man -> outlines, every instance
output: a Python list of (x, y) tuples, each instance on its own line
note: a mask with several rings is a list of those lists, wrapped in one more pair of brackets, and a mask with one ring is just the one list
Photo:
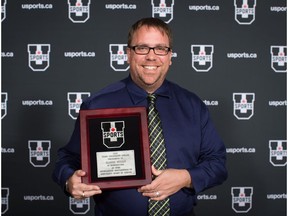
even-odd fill
[[(166, 169), (157, 169), (152, 165), (153, 182), (139, 188), (116, 190), (102, 190), (98, 186), (81, 183), (81, 177), (87, 174), (81, 169), (80, 158), (80, 140), (79, 119), (77, 119), (74, 131), (68, 144), (58, 151), (58, 158), (52, 178), (73, 197), (80, 199), (93, 196), (95, 203), (95, 216), (113, 216), (118, 215), (123, 216), (127, 215), (140, 216), (148, 215), (149, 201), (154, 202), (166, 200), (169, 204), (167, 215), (175, 216), (186, 215), (194, 215), (193, 209), (196, 204), (196, 194), (206, 189), (223, 183), (227, 177), (227, 171), (225, 166), (226, 158), (226, 150), (212, 123), (206, 106), (196, 95), (167, 80), (166, 75), (171, 64), (172, 50), (172, 35), (171, 30), (167, 24), (158, 18), (145, 18), (136, 22), (129, 30), (127, 54), (130, 67), (130, 75), (126, 78), (101, 90), (83, 102), (81, 109), (113, 108), (122, 107), (148, 106), (147, 96), (153, 93), (157, 96), (155, 103), (161, 119), (166, 149), (167, 165)], [(154, 213), (154, 215), (164, 215), (164, 213)]]

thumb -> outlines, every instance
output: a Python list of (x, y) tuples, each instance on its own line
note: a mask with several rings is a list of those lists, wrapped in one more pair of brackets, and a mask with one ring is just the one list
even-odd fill
[(157, 177), (158, 176), (164, 171), (162, 170), (157, 170), (152, 164), (152, 174)]
[(86, 175), (86, 172), (82, 170), (78, 170), (76, 171), (75, 172), (76, 176), (81, 177)]

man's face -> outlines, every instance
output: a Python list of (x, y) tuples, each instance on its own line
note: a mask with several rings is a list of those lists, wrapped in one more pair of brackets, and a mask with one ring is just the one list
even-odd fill
[[(127, 48), (128, 63), (130, 64), (130, 73), (133, 81), (139, 86), (148, 92), (151, 93), (158, 89), (162, 84), (167, 74), (169, 67), (172, 63), (171, 60), (172, 54), (170, 51), (167, 55), (163, 56), (156, 55), (153, 50), (150, 50), (148, 54), (144, 55), (140, 55), (135, 53), (133, 49)], [(169, 40), (167, 35), (163, 35), (160, 31), (154, 28), (149, 28), (146, 26), (142, 26), (139, 30), (134, 33), (132, 41), (131, 46), (145, 45), (151, 47), (162, 46), (169, 47)]]

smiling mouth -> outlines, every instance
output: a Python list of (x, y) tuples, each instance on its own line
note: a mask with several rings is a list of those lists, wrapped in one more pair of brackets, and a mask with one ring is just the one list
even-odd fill
[(146, 69), (151, 70), (156, 70), (157, 68), (157, 66), (142, 66)]

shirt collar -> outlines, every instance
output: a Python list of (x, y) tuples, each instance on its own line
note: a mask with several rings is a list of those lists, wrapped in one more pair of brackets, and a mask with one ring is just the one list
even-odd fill
[[(146, 91), (135, 84), (132, 79), (130, 75), (127, 79), (127, 89), (130, 96), (134, 104), (138, 104), (145, 100), (146, 100), (148, 94)], [(165, 79), (163, 83), (155, 92), (158, 95), (156, 96), (164, 97), (168, 99), (172, 97), (171, 90), (167, 87), (169, 86), (169, 82)]]

